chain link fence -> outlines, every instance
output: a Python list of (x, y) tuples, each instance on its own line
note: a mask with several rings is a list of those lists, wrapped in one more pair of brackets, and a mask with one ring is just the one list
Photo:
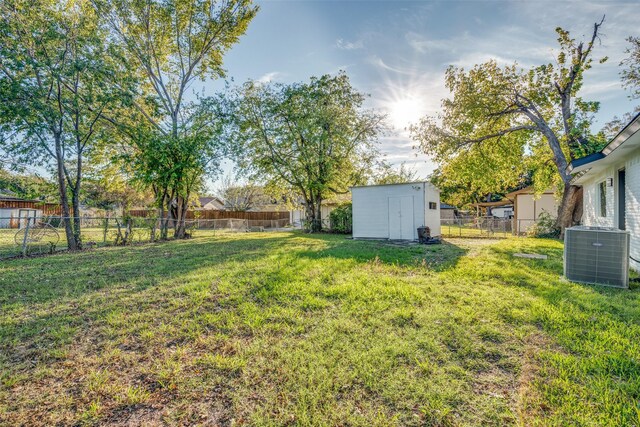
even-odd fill
[(515, 220), (511, 218), (500, 218), (488, 216), (486, 217), (460, 217), (441, 220), (441, 237), (483, 238), (503, 238), (527, 235), (534, 230), (538, 220), (528, 219)]
[(517, 236), (528, 236), (536, 233), (540, 220), (530, 219), (498, 218), (491, 216), (485, 216), (483, 217), (461, 217), (442, 219), (440, 221), (440, 232), (443, 237), (468, 237), (498, 239)]
[[(52, 217), (22, 218), (18, 220), (14, 218), (0, 218), (0, 259), (47, 254), (67, 250), (67, 240), (65, 230), (65, 220), (74, 221), (74, 218)], [(157, 240), (160, 235), (160, 221), (156, 218), (131, 217), (127, 218), (105, 217), (80, 217), (80, 224), (82, 245), (84, 249), (106, 246), (138, 244)], [(229, 219), (190, 219), (185, 221), (186, 232), (192, 237), (214, 235), (218, 232), (256, 232), (288, 229), (289, 219), (268, 220)], [(173, 228), (176, 222), (169, 220), (169, 236), (173, 236)]]

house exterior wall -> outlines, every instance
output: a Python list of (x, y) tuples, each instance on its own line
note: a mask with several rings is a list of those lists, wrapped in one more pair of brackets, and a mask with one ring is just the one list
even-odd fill
[(493, 217), (502, 218), (507, 218), (513, 215), (514, 211), (514, 210), (513, 206), (506, 206), (504, 207), (495, 207), (491, 209), (491, 214)]
[[(365, 238), (388, 239), (390, 234), (389, 209), (389, 199), (397, 197), (413, 197), (413, 240), (417, 240), (417, 226), (429, 226), (432, 236), (440, 236), (440, 203), (439, 190), (430, 183), (411, 183), (405, 184), (372, 186), (352, 188), (353, 220), (353, 238)], [(435, 209), (429, 209), (429, 202), (435, 203)]]
[(323, 221), (328, 223), (331, 211), (332, 211), (338, 206), (333, 204), (331, 205), (321, 205), (321, 218)]
[(554, 194), (546, 193), (539, 196), (539, 198), (535, 198), (534, 194), (528, 193), (516, 194), (514, 210), (514, 229), (518, 233), (526, 233), (535, 223), (542, 213), (547, 213), (553, 218), (557, 217), (558, 205)]
[(455, 214), (454, 209), (440, 209), (440, 218), (443, 220), (451, 220), (455, 219)]
[[(625, 204), (626, 228), (630, 233), (630, 256), (635, 259), (640, 260), (640, 150), (636, 150), (624, 160), (585, 180), (583, 186), (583, 211), (582, 224), (589, 226), (614, 227), (619, 228), (618, 219), (618, 195), (620, 188), (618, 181), (618, 170), (625, 169)], [(599, 196), (599, 183), (607, 180), (609, 178), (613, 178), (613, 187), (606, 187), (606, 217), (601, 217), (599, 210), (600, 203)], [(630, 265), (635, 271), (640, 271), (640, 263), (630, 259)]]

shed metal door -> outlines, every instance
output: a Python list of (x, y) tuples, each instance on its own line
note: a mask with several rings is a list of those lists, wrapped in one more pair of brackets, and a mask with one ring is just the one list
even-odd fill
[(413, 196), (402, 196), (398, 197), (389, 197), (388, 201), (389, 211), (389, 239), (396, 240), (413, 240), (414, 236), (414, 222), (413, 211), (414, 203)]

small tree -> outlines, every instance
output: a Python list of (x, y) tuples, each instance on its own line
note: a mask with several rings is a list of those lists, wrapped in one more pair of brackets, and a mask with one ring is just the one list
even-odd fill
[(238, 40), (258, 10), (250, 0), (226, 0), (222, 1), (196, 0), (141, 1), (133, 0), (92, 0), (98, 12), (109, 27), (113, 40), (128, 53), (127, 65), (138, 73), (144, 81), (141, 96), (136, 97), (131, 114), (143, 121), (144, 131), (131, 131), (131, 123), (118, 118), (118, 125), (131, 140), (133, 149), (127, 157), (136, 168), (140, 181), (153, 189), (162, 223), (162, 237), (167, 238), (167, 226), (174, 224), (174, 237), (181, 238), (185, 236), (185, 219), (190, 197), (198, 190), (205, 172), (214, 173), (218, 171), (214, 167), (222, 154), (214, 137), (218, 117), (214, 114), (207, 119), (201, 114), (205, 106), (200, 98), (194, 98), (191, 88), (194, 81), (223, 76), (222, 57)]
[(272, 198), (265, 194), (265, 188), (251, 181), (244, 183), (237, 182), (230, 173), (221, 180), (221, 185), (216, 194), (224, 203), (226, 209), (233, 211), (248, 211), (262, 205), (269, 204)]
[(412, 136), (424, 152), (433, 156), (440, 165), (442, 176), (460, 183), (479, 183), (476, 191), (488, 193), (504, 191), (527, 170), (533, 171), (534, 184), (538, 192), (555, 183), (562, 187), (562, 196), (557, 221), (562, 230), (576, 221), (581, 214), (580, 188), (571, 184), (572, 175), (566, 170), (571, 159), (586, 155), (600, 148), (602, 141), (589, 133), (593, 113), (598, 110), (598, 103), (585, 101), (578, 97), (584, 72), (591, 68), (593, 49), (604, 19), (594, 25), (592, 34), (586, 43), (573, 40), (567, 31), (557, 27), (558, 40), (560, 47), (555, 64), (545, 64), (526, 71), (514, 66), (499, 67), (494, 60), (475, 66), (468, 72), (461, 68), (450, 67), (446, 73), (446, 85), (454, 96), (442, 102), (443, 113), (437, 118), (428, 117), (411, 127)]
[(346, 74), (342, 72), (336, 76), (325, 75), (319, 78), (313, 77), (309, 83), (263, 85), (250, 82), (241, 87), (236, 101), (235, 120), (236, 127), (231, 137), (241, 142), (244, 155), (240, 160), (241, 166), (253, 172), (254, 176), (264, 178), (269, 186), (283, 189), (282, 194), (292, 189), (304, 199), (307, 219), (310, 223), (312, 231), (319, 231), (321, 227), (321, 202), (332, 194), (346, 193), (350, 185), (364, 182), (377, 155), (376, 138), (383, 131), (383, 115), (361, 108), (366, 97), (352, 87)]
[(80, 199), (84, 163), (87, 154), (100, 138), (100, 119), (107, 110), (124, 101), (119, 88), (126, 86), (127, 79), (119, 80), (123, 70), (116, 50), (107, 50), (104, 44), (106, 34), (97, 26), (97, 18), (87, 0), (54, 1), (50, 0), (7, 0), (0, 4), (0, 130), (4, 137), (2, 148), (12, 154), (15, 159), (22, 163), (54, 166), (55, 173), (65, 226), (68, 248), (72, 250), (81, 248), (80, 211)]

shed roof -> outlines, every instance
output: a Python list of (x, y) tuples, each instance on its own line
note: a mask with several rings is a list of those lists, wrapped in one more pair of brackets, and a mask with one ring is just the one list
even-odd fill
[(425, 181), (419, 181), (417, 182), (411, 182), (399, 183), (381, 184), (361, 185), (348, 187), (351, 189), (358, 188), (378, 187), (387, 186), (403, 185), (420, 184), (430, 184), (429, 182)]

